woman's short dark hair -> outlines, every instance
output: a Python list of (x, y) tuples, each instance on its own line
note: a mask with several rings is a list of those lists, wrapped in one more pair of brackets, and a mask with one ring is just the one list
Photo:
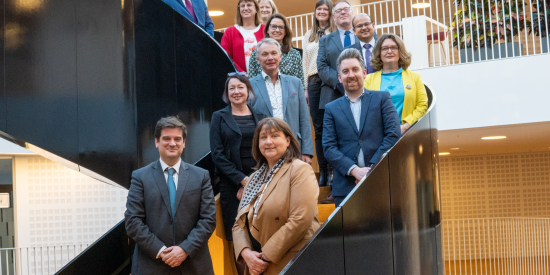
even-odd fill
[(229, 83), (232, 78), (238, 79), (241, 82), (246, 86), (248, 92), (247, 97), (247, 101), (255, 99), (255, 95), (251, 84), (248, 78), (244, 75), (239, 73), (234, 73), (236, 74), (229, 75), (225, 83), (224, 90), (222, 97), (222, 99), (226, 104), (230, 104), (230, 102), (228, 92), (228, 87)]
[(290, 143), (286, 151), (283, 156), (286, 161), (291, 161), (295, 159), (300, 158), (300, 148), (298, 142), (295, 137), (287, 123), (283, 120), (278, 118), (273, 117), (269, 117), (261, 120), (256, 127), (252, 143), (252, 153), (253, 157), (257, 162), (257, 166), (254, 168), (258, 169), (265, 163), (267, 163), (267, 159), (261, 154), (259, 147), (259, 142), (260, 134), (265, 125), (265, 130), (270, 132), (273, 131), (281, 131), (285, 136), (290, 138)]
[(398, 47), (399, 55), (399, 60), (398, 62), (399, 66), (405, 70), (409, 67), (412, 61), (412, 55), (406, 49), (404, 41), (398, 36), (394, 34), (387, 33), (384, 34), (377, 40), (372, 52), (371, 62), (373, 69), (378, 70), (382, 70), (383, 64), (381, 57), (381, 48), (383, 43), (386, 39), (390, 39), (394, 41)]
[(262, 23), (260, 16), (260, 12), (259, 3), (255, 0), (239, 0), (237, 6), (237, 11), (236, 16), (235, 23), (240, 26), (243, 26), (243, 20), (240, 13), (240, 4), (243, 2), (248, 2), (253, 3), (256, 9), (255, 21), (255, 25), (258, 26)]
[(187, 129), (184, 123), (178, 118), (174, 116), (170, 116), (162, 118), (156, 123), (154, 135), (156, 140), (160, 140), (162, 130), (166, 128), (177, 128), (182, 130), (182, 134), (183, 140), (185, 140), (187, 135)]
[(266, 23), (264, 30), (264, 37), (269, 37), (268, 30), (271, 24), (272, 20), (276, 18), (280, 19), (284, 22), (285, 28), (285, 35), (282, 42), (281, 49), (283, 54), (285, 54), (291, 51), (292, 49), (292, 32), (289, 26), (289, 24), (285, 16), (279, 13), (274, 13), (268, 20)]

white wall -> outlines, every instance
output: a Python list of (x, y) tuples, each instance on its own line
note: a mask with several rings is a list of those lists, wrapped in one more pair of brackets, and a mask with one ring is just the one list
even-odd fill
[(446, 130), (538, 122), (550, 121), (550, 77), (548, 73), (548, 64), (550, 64), (550, 54), (529, 56), (455, 65), (417, 70), (421, 75), (424, 82), (431, 87), (437, 97), (437, 117), (439, 130)]
[(17, 230), (16, 228), (16, 241), (18, 247), (90, 244), (123, 219), (127, 194), (127, 190), (106, 184), (40, 156), (16, 156), (14, 160), (15, 176), (14, 189)]

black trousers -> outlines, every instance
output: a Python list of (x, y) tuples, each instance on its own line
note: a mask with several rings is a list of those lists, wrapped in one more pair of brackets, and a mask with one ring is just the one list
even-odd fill
[(327, 169), (327, 162), (324, 155), (322, 144), (322, 135), (323, 129), (324, 109), (319, 109), (319, 106), (322, 82), (318, 74), (314, 74), (308, 78), (308, 86), (307, 88), (309, 96), (309, 103), (310, 113), (312, 120), (314, 128), (315, 140), (315, 144), (316, 154), (318, 159), (319, 169)]

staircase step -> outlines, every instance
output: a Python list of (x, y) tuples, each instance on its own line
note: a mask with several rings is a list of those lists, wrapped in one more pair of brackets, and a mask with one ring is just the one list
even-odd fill
[(318, 214), (318, 218), (321, 223), (324, 223), (332, 213), (335, 209), (335, 204), (318, 204), (318, 209), (319, 213)]
[(331, 192), (331, 186), (326, 186), (324, 187), (319, 187), (319, 191), (318, 204), (320, 204), (321, 200), (325, 199)]

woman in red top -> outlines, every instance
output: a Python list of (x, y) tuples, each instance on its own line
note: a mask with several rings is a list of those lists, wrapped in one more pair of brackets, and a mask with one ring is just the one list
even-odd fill
[(233, 61), (240, 72), (247, 72), (250, 57), (258, 42), (264, 38), (264, 26), (261, 22), (258, 3), (254, 0), (239, 0), (237, 7), (236, 24), (226, 29), (222, 38), (221, 45)]

